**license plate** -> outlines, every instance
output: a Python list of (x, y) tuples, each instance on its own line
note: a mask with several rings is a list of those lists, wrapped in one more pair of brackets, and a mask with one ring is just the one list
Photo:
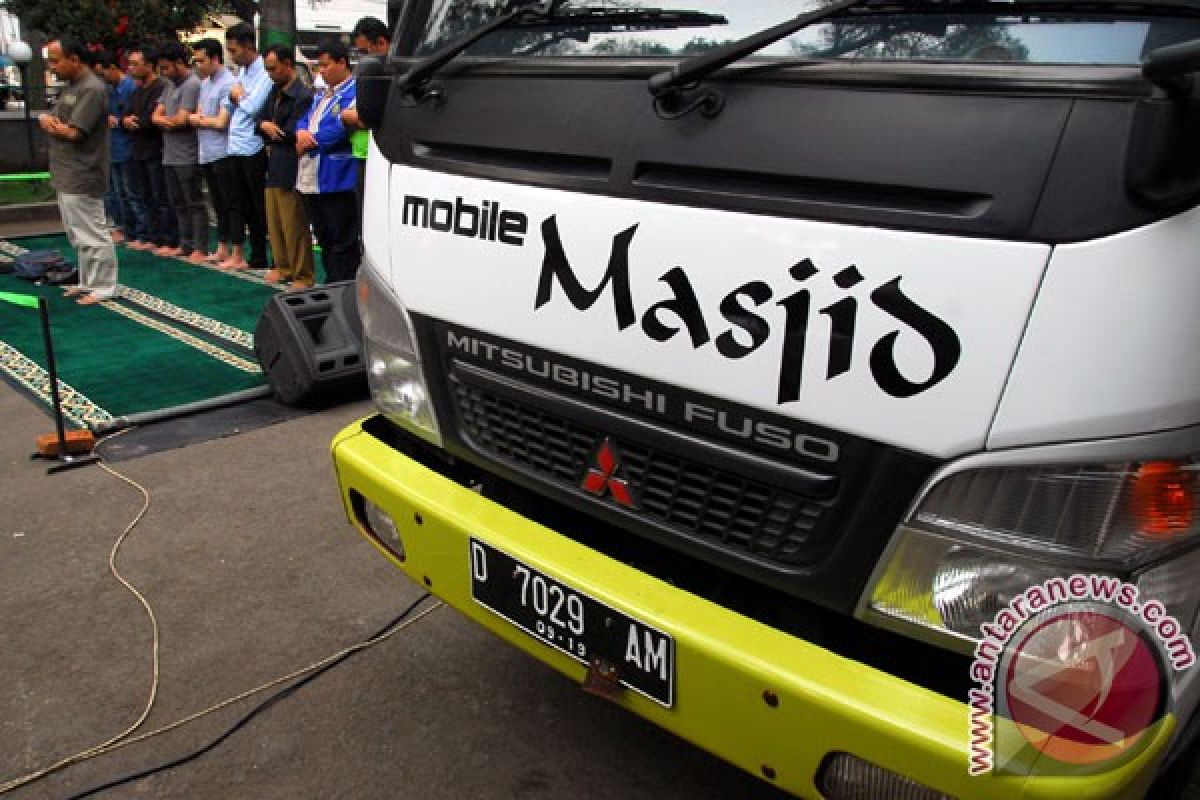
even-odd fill
[(670, 635), (612, 608), (580, 591), (573, 589), (485, 543), (471, 538), (470, 553), (473, 600), (545, 643), (586, 664), (598, 661), (615, 667), (619, 683), (667, 707), (673, 705), (674, 642)]

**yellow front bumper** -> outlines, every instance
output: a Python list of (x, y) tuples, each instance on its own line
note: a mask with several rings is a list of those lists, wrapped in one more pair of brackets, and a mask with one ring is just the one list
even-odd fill
[[(1141, 798), (1167, 745), (1174, 725), (1164, 725), (1153, 744), (1135, 760), (1103, 775), (1077, 778), (970, 777), (967, 772), (967, 707), (963, 704), (739, 615), (600, 554), (479, 495), (410, 458), (366, 432), (358, 422), (339, 433), (332, 447), (347, 515), (359, 527), (349, 499), (353, 490), (387, 511), (400, 527), (407, 555), (403, 564), (379, 547), (403, 571), (472, 620), (580, 683), (586, 667), (491, 613), (471, 598), (468, 538), (484, 541), (550, 576), (673, 636), (676, 649), (675, 704), (670, 710), (632, 692), (623, 692), (617, 703), (757, 776), (773, 775), (773, 783), (801, 797), (818, 798), (817, 773), (828, 753), (847, 752), (958, 798)], [(763, 699), (768, 690), (779, 700), (771, 706)]]

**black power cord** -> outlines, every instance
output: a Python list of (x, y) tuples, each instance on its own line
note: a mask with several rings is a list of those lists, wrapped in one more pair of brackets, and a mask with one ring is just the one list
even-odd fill
[[(119, 777), (71, 796), (66, 800), (81, 800), (113, 788), (180, 766), (196, 759), (214, 749), (260, 714), (334, 667), (364, 650), (360, 649), (344, 654), (301, 679), (266, 698), (219, 736), (198, 750), (167, 762), (138, 772)], [(425, 593), (385, 626), (367, 639), (364, 643), (379, 639), (400, 624), (424, 601), (430, 597), (430, 593)]]

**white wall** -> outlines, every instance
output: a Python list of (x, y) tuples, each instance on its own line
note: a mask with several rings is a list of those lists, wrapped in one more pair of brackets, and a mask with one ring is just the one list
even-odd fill
[(8, 42), (20, 41), (20, 27), (17, 17), (0, 9), (0, 49), (6, 50)]
[(388, 0), (296, 0), (296, 31), (314, 31), (334, 33), (350, 33), (358, 20), (365, 16), (375, 16), (386, 23), (388, 19)]

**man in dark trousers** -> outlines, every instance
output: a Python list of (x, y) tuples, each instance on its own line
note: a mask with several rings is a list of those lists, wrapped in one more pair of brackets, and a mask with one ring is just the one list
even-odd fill
[(47, 49), (49, 67), (57, 77), (66, 82), (53, 111), (39, 115), (39, 125), (47, 136), (49, 166), (65, 231), (79, 258), (79, 284), (66, 289), (66, 295), (83, 295), (78, 302), (87, 305), (111, 299), (116, 293), (117, 263), (115, 248), (106, 225), (104, 202), (109, 170), (109, 136), (107, 91), (105, 84), (85, 62), (87, 52), (82, 43), (72, 37), (64, 36), (50, 43)]
[(153, 117), (153, 123), (163, 131), (163, 162), (170, 204), (176, 218), (180, 237), (177, 247), (155, 250), (158, 255), (184, 257), (197, 264), (203, 263), (207, 254), (209, 234), (207, 212), (204, 200), (198, 160), (198, 139), (188, 117), (197, 111), (201, 83), (190, 67), (190, 57), (180, 42), (167, 42), (158, 51), (158, 67), (165, 84)]
[(281, 44), (274, 44), (264, 52), (265, 68), (274, 85), (267, 99), (259, 131), (267, 143), (268, 160), (265, 197), (268, 234), (274, 259), (274, 267), (264, 275), (268, 282), (288, 282), (293, 289), (310, 288), (314, 282), (313, 254), (309, 220), (302, 196), (295, 190), (298, 157), (295, 148), (297, 121), (310, 109), (312, 93), (295, 71), (293, 50)]
[[(249, 267), (256, 269), (267, 269), (265, 203), (266, 154), (263, 140), (257, 130), (258, 120), (272, 85), (262, 58), (257, 52), (255, 29), (247, 23), (240, 23), (225, 31), (226, 44), (231, 60), (242, 68), (228, 95), (227, 108), (229, 113), (227, 150), (230, 157), (224, 162), (228, 170), (231, 201), (236, 204), (248, 228), (251, 249)], [(240, 265), (222, 261), (221, 267), (239, 270)]]
[(339, 41), (330, 39), (317, 47), (318, 64), (326, 87), (297, 125), (296, 152), (300, 156), (296, 187), (304, 197), (322, 253), (322, 261), (328, 283), (353, 279), (360, 264), (355, 188), (357, 169), (348, 132), (340, 117), (341, 111), (353, 104), (356, 97), (356, 85), (349, 68), (347, 47)]
[(132, 201), (139, 219), (139, 232), (126, 245), (134, 249), (149, 250), (166, 245), (178, 245), (176, 224), (167, 199), (165, 179), (162, 163), (162, 132), (153, 125), (152, 117), (165, 86), (156, 73), (156, 52), (145, 45), (132, 47), (127, 55), (131, 75), (139, 84), (130, 101), (130, 112), (122, 119), (122, 127), (130, 132), (133, 143), (130, 176)]
[[(221, 165), (228, 157), (228, 128), (229, 115), (225, 106), (234, 78), (223, 64), (224, 54), (222, 46), (216, 39), (206, 38), (193, 43), (193, 60), (198, 75), (202, 80), (197, 112), (189, 116), (189, 121), (196, 130), (198, 142), (198, 161), (208, 189), (209, 199), (216, 217), (217, 227), (217, 250), (205, 259), (214, 264), (233, 258), (237, 265), (245, 266), (241, 256), (244, 227), (240, 216), (233, 211), (229, 187), (224, 184), (227, 173)], [(236, 240), (232, 237), (236, 227), (238, 233)]]
[(113, 241), (118, 243), (136, 236), (137, 218), (133, 208), (130, 184), (130, 161), (132, 157), (132, 142), (129, 133), (120, 125), (120, 121), (129, 111), (129, 104), (137, 84), (121, 67), (117, 59), (108, 51), (101, 51), (95, 55), (95, 71), (108, 85), (110, 141), (110, 162), (109, 188), (105, 201), (109, 214), (116, 226), (112, 233)]

